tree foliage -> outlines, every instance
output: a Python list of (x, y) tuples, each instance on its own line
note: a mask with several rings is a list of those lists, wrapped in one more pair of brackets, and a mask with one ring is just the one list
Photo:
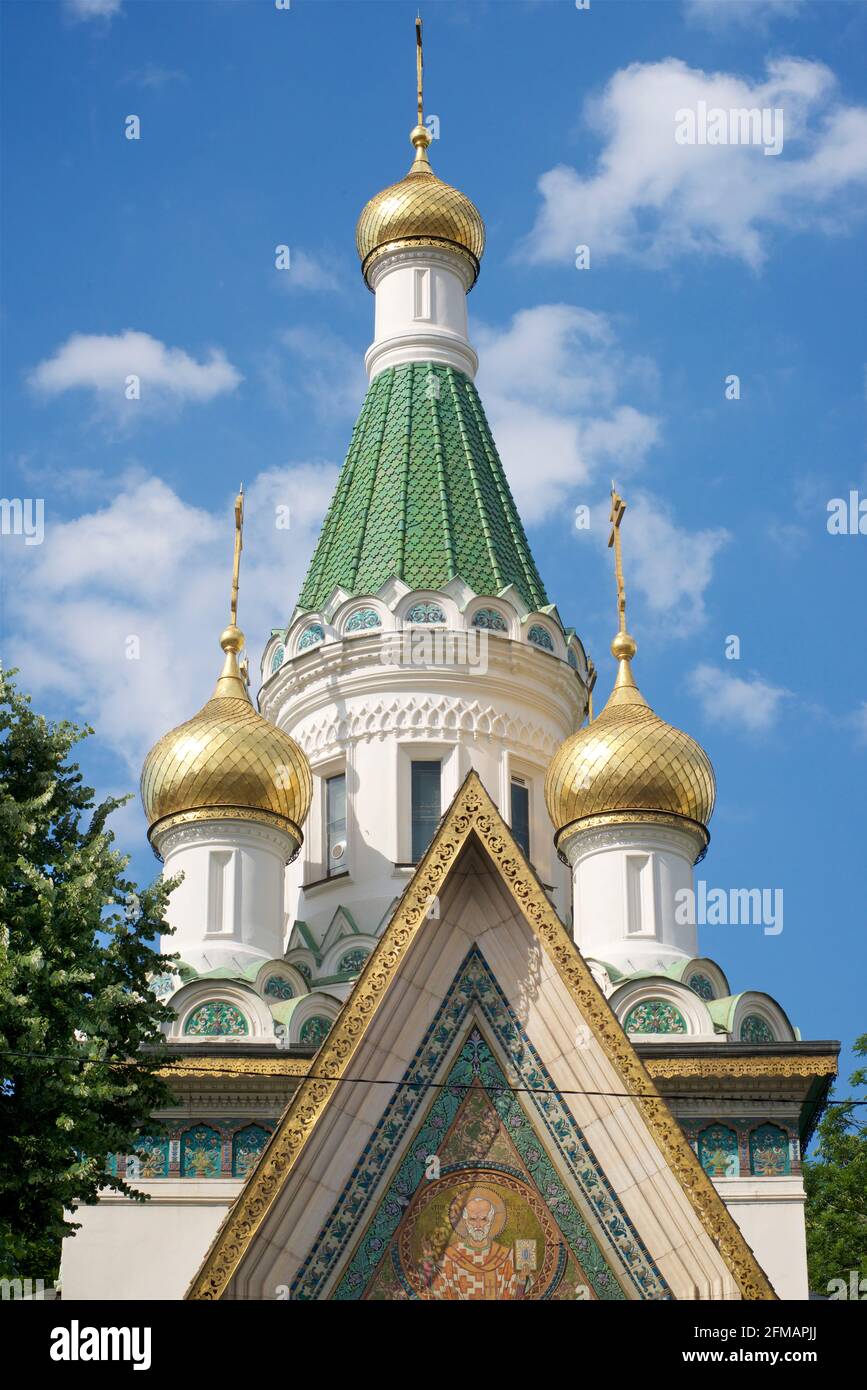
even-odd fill
[(169, 968), (174, 957), (156, 954), (149, 943), (170, 930), (162, 918), (172, 883), (160, 880), (141, 892), (123, 875), (129, 859), (115, 850), (107, 818), (125, 801), (110, 798), (95, 806), (95, 795), (68, 754), (90, 732), (65, 721), (52, 723), (35, 712), (7, 674), (0, 673), (0, 1276), (55, 1277), (61, 1239), (77, 1227), (68, 1214), (75, 1203), (94, 1201), (103, 1185), (137, 1197), (124, 1181), (106, 1172), (108, 1154), (133, 1151), (154, 1110), (170, 1100), (156, 1054), (141, 1055), (140, 1048), (162, 1044), (160, 1022), (172, 1016), (148, 988), (148, 977)]
[[(804, 1163), (804, 1178), (807, 1195), (806, 1218), (810, 1287), (815, 1293), (826, 1294), (833, 1281), (842, 1280), (849, 1286), (852, 1270), (857, 1271), (857, 1282), (867, 1279), (867, 1118), (851, 1100), (827, 1109), (817, 1128), (818, 1145), (816, 1158)], [(867, 1068), (861, 1067), (850, 1076), (850, 1084), (855, 1088), (867, 1086)], [(858, 1057), (867, 1057), (867, 1033), (855, 1040), (854, 1049)]]

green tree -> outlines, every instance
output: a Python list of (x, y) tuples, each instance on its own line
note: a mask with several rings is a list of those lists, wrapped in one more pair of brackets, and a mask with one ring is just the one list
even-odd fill
[(0, 1276), (55, 1278), (62, 1238), (78, 1228), (65, 1214), (75, 1203), (95, 1201), (102, 1185), (136, 1196), (125, 1182), (105, 1171), (108, 1154), (133, 1151), (154, 1110), (170, 1100), (157, 1053), (139, 1051), (144, 1046), (161, 1048), (160, 1022), (172, 1016), (148, 988), (148, 977), (169, 968), (174, 957), (156, 954), (148, 943), (169, 929), (162, 918), (172, 883), (160, 881), (140, 891), (123, 875), (129, 859), (115, 850), (107, 817), (127, 800), (107, 799), (98, 805), (68, 753), (93, 730), (50, 721), (35, 713), (7, 674), (0, 673)]
[[(867, 1279), (867, 1125), (853, 1099), (828, 1108), (818, 1126), (816, 1159), (804, 1163), (804, 1178), (807, 1196), (806, 1221), (810, 1288), (817, 1293), (827, 1293), (832, 1280), (843, 1279), (848, 1284), (851, 1270), (858, 1271), (858, 1280)], [(861, 1067), (850, 1076), (850, 1084), (855, 1088), (867, 1086), (867, 1068)], [(855, 1040), (854, 1051), (860, 1057), (867, 1057), (867, 1033)]]

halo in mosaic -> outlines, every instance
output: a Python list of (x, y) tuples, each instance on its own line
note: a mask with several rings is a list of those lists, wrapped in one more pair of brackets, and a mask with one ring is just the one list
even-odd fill
[(531, 643), (545, 650), (552, 652), (554, 651), (554, 645), (551, 636), (546, 628), (535, 623), (529, 630), (527, 636), (527, 640)]
[(219, 1131), (207, 1125), (199, 1125), (182, 1133), (180, 1145), (180, 1177), (202, 1179), (220, 1176), (222, 1143)]
[(341, 958), (338, 968), (338, 972), (352, 973), (356, 973), (360, 972), (369, 955), (369, 951), (361, 949), (357, 949), (349, 952)]
[(149, 1135), (144, 1135), (139, 1138), (136, 1148), (136, 1152), (126, 1156), (126, 1178), (160, 1179), (169, 1175), (169, 1141), (167, 1137), (156, 1137)]
[(283, 663), (285, 655), (285, 646), (279, 645), (275, 650), (271, 662), (271, 672), (272, 674), (279, 670)]
[(353, 611), (344, 628), (347, 633), (352, 633), (381, 627), (381, 617), (375, 609), (367, 607)]
[(740, 1041), (751, 1043), (769, 1043), (775, 1041), (773, 1032), (764, 1018), (755, 1014), (750, 1014), (743, 1019), (740, 1029)]
[(706, 976), (699, 972), (692, 973), (687, 982), (688, 987), (703, 999), (707, 1001), (713, 1000), (715, 996), (713, 986), (711, 982)]
[(445, 624), (446, 616), (442, 608), (437, 603), (418, 603), (408, 610), (404, 621), (410, 624)]
[(300, 1031), (299, 1039), (302, 1044), (320, 1046), (330, 1030), (333, 1021), (322, 1016), (315, 1015), (304, 1021)]
[(264, 994), (278, 1000), (288, 1000), (294, 998), (294, 990), (292, 984), (283, 976), (275, 974), (268, 977), (264, 986)]
[(498, 610), (491, 608), (479, 608), (472, 618), (472, 627), (501, 632), (508, 632), (508, 625), (504, 617)]
[(239, 1036), (248, 1034), (249, 1030), (247, 1020), (239, 1008), (233, 1004), (223, 1000), (212, 1000), (200, 1005), (193, 1010), (186, 1021), (184, 1028), (184, 1035), (201, 1036)]
[(739, 1155), (737, 1134), (732, 1128), (719, 1124), (713, 1124), (699, 1133), (697, 1143), (699, 1161), (706, 1172), (712, 1178), (739, 1177)]
[(644, 1034), (684, 1034), (688, 1031), (684, 1018), (678, 1009), (668, 1001), (656, 999), (644, 1001), (633, 1008), (628, 1014), (624, 1022), (624, 1029), (627, 1033)]
[(786, 1132), (778, 1126), (768, 1122), (751, 1131), (749, 1138), (750, 1168), (753, 1175), (760, 1176), (784, 1176), (791, 1174), (791, 1159), (789, 1138)]
[(234, 1134), (232, 1140), (232, 1176), (238, 1178), (246, 1178), (258, 1159), (270, 1137), (270, 1131), (257, 1124), (250, 1124)]
[(321, 624), (315, 623), (305, 628), (300, 637), (298, 643), (298, 650), (300, 651), (324, 640), (324, 629)]
[[(558, 1264), (547, 1285), (524, 1284), (524, 1297), (566, 1298), (576, 1265), (582, 1269), (593, 1298), (670, 1299), (670, 1291), (522, 1026), (476, 945), (467, 953), (446, 996), (364, 1149), (336, 1204), (291, 1287), (291, 1299), (426, 1299), (432, 1253), (422, 1248), (429, 1231), (424, 1211), (409, 1260), (401, 1243), (415, 1202), (424, 1206), (432, 1189), (427, 1162), (436, 1154), (445, 1186), (451, 1169), (461, 1186), (476, 1181), (475, 1169), (497, 1187), (505, 1208), (522, 1208), (523, 1200), (513, 1181), (523, 1183), (526, 1205), (533, 1206), (527, 1187), (539, 1193), (562, 1238)], [(526, 1228), (516, 1233), (529, 1243), (540, 1237), (525, 1209)], [(443, 1193), (442, 1213), (447, 1219), (452, 1207)], [(489, 1028), (498, 1056), (480, 1030)], [(549, 1269), (543, 1258), (536, 1272)]]

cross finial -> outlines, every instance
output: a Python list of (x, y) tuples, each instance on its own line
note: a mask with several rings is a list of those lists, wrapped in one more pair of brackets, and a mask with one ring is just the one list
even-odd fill
[(612, 644), (612, 651), (617, 659), (629, 661), (635, 653), (636, 645), (626, 628), (626, 598), (622, 564), (621, 525), (626, 509), (626, 502), (618, 493), (615, 484), (612, 479), (611, 490), (611, 510), (609, 519), (612, 527), (607, 546), (614, 549), (615, 559), (615, 572), (618, 596), (618, 633)]
[(237, 613), (239, 581), (240, 558), (243, 545), (242, 533), (243, 529), (244, 499), (243, 488), (243, 482), (239, 488), (234, 507), (235, 533), (232, 584), (230, 606), (230, 621), (232, 625), (237, 626)]
[(416, 18), (417, 62), (417, 126), (423, 126), (423, 54), (422, 21), (418, 13)]

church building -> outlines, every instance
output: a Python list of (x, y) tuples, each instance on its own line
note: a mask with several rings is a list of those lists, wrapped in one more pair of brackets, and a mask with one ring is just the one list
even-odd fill
[(808, 1294), (801, 1157), (836, 1069), (837, 1043), (803, 1041), (781, 1004), (762, 988), (744, 988), (701, 952), (694, 915), (681, 910), (709, 844), (716, 778), (704, 749), (650, 708), (625, 614), (629, 527), (624, 500), (611, 488), (611, 585), (616, 681), (600, 712), (593, 711), (594, 665), (536, 565), (478, 394), (466, 306), (485, 252), (485, 223), (471, 199), (434, 173), (423, 109), (418, 27), (418, 114), (409, 173), (365, 204), (356, 228), (357, 255), (375, 308), (366, 397), (295, 610), (265, 645), (257, 703), (250, 696), (237, 617), (244, 497), (236, 503), (234, 578), (222, 669), (208, 703), (148, 753), (141, 781), (150, 841), (167, 875), (184, 874), (169, 903), (177, 970), (152, 982), (174, 1012), (166, 1031), (172, 1104), (113, 1169), (151, 1198), (143, 1205), (112, 1192), (75, 1214), (83, 1228), (64, 1245), (62, 1281), (65, 1299), (712, 1300), (803, 1298)]

